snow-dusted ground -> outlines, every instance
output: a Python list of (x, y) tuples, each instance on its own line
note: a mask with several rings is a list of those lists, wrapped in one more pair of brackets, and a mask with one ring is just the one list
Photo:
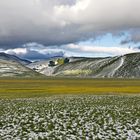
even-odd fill
[(45, 60), (47, 61), (43, 60), (45, 61), (34, 62), (26, 66), (29, 67), (27, 68), (33, 69), (38, 72), (47, 76), (52, 76), (55, 68), (56, 68), (56, 66), (54, 67), (50, 67), (48, 66), (49, 60)]
[(15, 61), (5, 60), (0, 60), (0, 77), (18, 77), (16, 76), (21, 77), (30, 77), (39, 76), (43, 76), (41, 75), (21, 64)]
[(45, 61), (46, 60), (42, 61), (34, 62), (26, 66), (32, 69), (36, 69), (36, 71), (40, 71), (40, 70), (45, 68), (48, 67), (49, 60), (48, 62), (47, 60)]
[(95, 139), (104, 140), (123, 140), (140, 140), (140, 96), (98, 96), (88, 95), (74, 96), (71, 95), (67, 96), (54, 96), (46, 98), (23, 99), (7, 100), (0, 100), (0, 140), (14, 140), (25, 139), (36, 140), (40, 139), (55, 140), (83, 140), (81, 139), (90, 140), (97, 140)]
[(140, 62), (140, 53), (136, 53), (132, 54), (129, 54), (120, 56), (101, 58), (77, 58), (70, 57), (69, 60), (70, 60), (69, 63), (62, 65), (58, 65), (54, 67), (49, 67), (48, 64), (50, 60), (54, 61), (58, 58), (53, 58), (49, 60), (40, 61), (31, 63), (32, 64), (26, 65), (26, 66), (38, 72), (47, 76), (59, 76), (63, 77), (67, 76), (72, 77), (79, 77), (106, 78), (104, 77), (111, 78), (139, 78), (140, 76), (140, 66), (139, 68)]
[(112, 77), (118, 69), (119, 71), (119, 68), (123, 66), (124, 60), (126, 58), (122, 57), (121, 56), (118, 66), (115, 67), (117, 68), (114, 68), (113, 72), (111, 73)]
[(12, 61), (0, 60), (0, 75), (1, 77), (8, 76), (13, 76), (17, 74), (21, 74), (28, 70), (29, 69), (25, 69), (27, 68), (23, 66), (18, 63)]

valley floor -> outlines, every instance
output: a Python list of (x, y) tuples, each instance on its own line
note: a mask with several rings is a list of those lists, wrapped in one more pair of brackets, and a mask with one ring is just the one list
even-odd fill
[(45, 79), (0, 79), (0, 140), (16, 140), (20, 139), (43, 140), (111, 140), (109, 139), (118, 140), (136, 140), (140, 139), (140, 80), (136, 79), (78, 79), (49, 78)]
[(13, 79), (15, 78), (7, 79), (0, 79), (0, 98), (25, 98), (40, 97), (44, 97), (54, 95), (58, 95), (63, 94), (61, 95), (68, 94), (94, 94), (98, 95), (103, 94), (107, 95), (110, 94), (114, 95), (115, 94), (139, 94), (140, 92), (140, 79), (81, 79), (61, 78), (49, 78), (49, 77), (45, 79)]
[(68, 95), (62, 96), (56, 95), (58, 96), (54, 96), (43, 98), (21, 99), (10, 99), (0, 100), (0, 140), (16, 140), (20, 139), (43, 140), (124, 140), (136, 140), (140, 139), (140, 96), (136, 95), (115, 96), (113, 95), (104, 96), (102, 95), (99, 96), (95, 95)]

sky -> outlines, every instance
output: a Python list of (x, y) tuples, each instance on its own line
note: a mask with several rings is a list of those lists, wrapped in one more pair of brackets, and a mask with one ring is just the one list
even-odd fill
[(121, 55), (129, 53), (140, 52), (140, 20), (139, 16), (140, 10), (140, 0), (0, 0), (0, 52), (3, 52), (32, 60), (45, 59), (56, 56), (63, 56), (67, 57), (71, 56), (86, 57), (101, 57)]

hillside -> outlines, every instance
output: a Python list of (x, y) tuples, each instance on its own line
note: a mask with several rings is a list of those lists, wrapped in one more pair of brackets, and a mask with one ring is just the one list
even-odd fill
[(55, 61), (61, 57), (56, 57), (46, 60), (37, 61), (29, 64), (28, 66), (27, 64), (27, 67), (36, 71), (47, 76), (53, 76), (53, 73), (55, 69), (56, 68), (60, 65), (52, 67), (47, 66), (49, 65), (49, 61)]
[(41, 74), (34, 71), (15, 61), (7, 60), (9, 61), (0, 59), (0, 77), (22, 77), (20, 78), (25, 77), (38, 77), (42, 76)]
[[(31, 62), (27, 60), (21, 59), (15, 56), (3, 53), (0, 53), (0, 77), (31, 77), (42, 76), (42, 74), (47, 76), (64, 77), (75, 77), (96, 78), (140, 78), (140, 53), (136, 53), (128, 54), (121, 56), (110, 57), (102, 58), (94, 58), (74, 57), (69, 57), (69, 62), (65, 63), (62, 61), (66, 58), (55, 57), (48, 60), (44, 60), (31, 63)], [(50, 67), (50, 62), (51, 62), (55, 63), (51, 66)], [(58, 62), (58, 58), (59, 60), (61, 62)]]
[(22, 59), (14, 55), (7, 54), (2, 52), (1, 54), (0, 52), (0, 60), (2, 60), (13, 61), (18, 62), (24, 65), (26, 65), (32, 63), (28, 60)]
[(34, 62), (34, 63), (28, 65), (28, 67), (33, 69), (39, 72), (48, 76), (52, 76), (71, 77), (82, 77), (101, 78), (106, 78), (104, 77), (111, 78), (140, 78), (140, 53), (132, 53), (134, 54), (129, 54), (121, 56), (112, 57), (104, 58), (80, 58), (70, 57), (70, 62), (66, 64), (58, 65), (52, 67), (48, 66), (49, 61)]

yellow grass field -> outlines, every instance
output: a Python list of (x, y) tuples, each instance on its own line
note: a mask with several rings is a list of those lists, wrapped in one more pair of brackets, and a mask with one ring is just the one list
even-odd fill
[(113, 94), (140, 94), (140, 79), (85, 79), (57, 78), (36, 79), (14, 79), (10, 78), (12, 79), (0, 79), (0, 98), (24, 98), (39, 97), (43, 97), (52, 95), (69, 94), (97, 94), (95, 95), (102, 94), (106, 94), (104, 95)]

